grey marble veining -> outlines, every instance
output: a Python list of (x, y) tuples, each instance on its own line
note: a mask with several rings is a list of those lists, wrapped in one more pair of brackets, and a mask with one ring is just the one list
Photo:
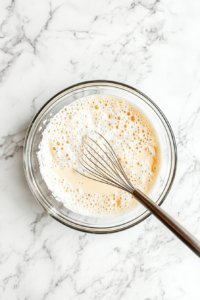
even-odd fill
[(81, 1), (63, 0), (0, 0), (0, 7), (0, 201), (0, 299), (38, 300), (64, 299), (133, 300), (200, 300), (200, 289), (199, 285), (200, 271), (199, 259), (153, 217), (126, 231), (110, 235), (92, 235), (79, 232), (65, 227), (46, 215), (31, 194), (24, 176), (22, 164), (22, 152), (25, 133), (29, 123), (35, 114), (48, 99), (61, 90), (77, 82), (95, 79), (103, 79), (120, 81), (134, 86), (149, 96), (163, 111), (169, 120), (176, 137), (178, 149), (178, 166), (176, 178), (172, 190), (163, 204), (164, 208), (200, 239), (200, 41), (199, 37), (200, 19), (200, 1), (135, 0), (99, 1), (85, 0)]

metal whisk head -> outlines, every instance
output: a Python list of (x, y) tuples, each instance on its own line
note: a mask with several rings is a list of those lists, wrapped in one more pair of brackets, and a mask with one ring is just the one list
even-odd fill
[(98, 141), (88, 136), (85, 136), (82, 142), (82, 147), (81, 156), (79, 160), (80, 164), (83, 168), (84, 172), (75, 171), (86, 177), (99, 182), (110, 185), (128, 192), (132, 194), (135, 189), (126, 174), (115, 152), (109, 142), (100, 134), (96, 132), (98, 137)]

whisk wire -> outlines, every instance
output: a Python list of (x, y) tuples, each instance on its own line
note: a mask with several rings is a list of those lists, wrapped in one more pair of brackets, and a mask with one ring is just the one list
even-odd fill
[[(96, 181), (101, 181), (103, 183), (110, 184), (108, 183), (112, 182), (112, 184), (116, 184), (114, 185), (120, 188), (122, 187), (121, 185), (117, 183), (117, 184), (112, 180), (108, 177), (106, 176), (102, 176), (88, 168), (88, 167), (82, 164), (82, 162), (80, 162), (83, 167), (88, 171), (89, 171), (90, 174), (95, 176), (95, 177), (99, 179)], [(95, 180), (95, 179), (85, 175), (79, 172), (78, 173), (93, 180)]]
[[(132, 188), (134, 188), (127, 176), (117, 156), (111, 145), (109, 143), (102, 135), (98, 133), (104, 140), (106, 143), (107, 144), (109, 145), (110, 150), (112, 154), (115, 158), (117, 164), (123, 176), (130, 186)], [(107, 149), (107, 146), (106, 147)]]
[[(124, 178), (123, 180), (125, 179), (128, 184), (128, 185), (131, 189), (135, 189), (134, 188), (127, 176), (117, 156), (114, 150), (108, 141), (100, 134), (96, 132), (99, 135), (103, 138), (106, 143), (105, 146), (106, 148), (110, 153), (116, 163), (116, 164), (114, 163), (114, 168), (115, 166), (117, 163), (118, 168), (117, 170), (119, 175), (121, 176), (121, 174)], [(110, 157), (107, 158), (111, 159)], [(120, 171), (120, 175), (119, 173)], [(124, 181), (123, 182), (124, 184)]]
[[(106, 166), (102, 164), (85, 146), (85, 149), (99, 164), (101, 164), (104, 169), (100, 168), (96, 163), (92, 162), (97, 168), (103, 172), (103, 176), (105, 177), (105, 173), (120, 184), (126, 185), (126, 188), (130, 188), (129, 187), (123, 179), (122, 179), (120, 174), (119, 171), (117, 172), (111, 168), (114, 167), (115, 169), (115, 163), (113, 162), (112, 161), (105, 151), (103, 150), (101, 146), (96, 143), (92, 138), (88, 137), (88, 139), (89, 139), (96, 144), (107, 157), (111, 162), (113, 167), (109, 166), (109, 165), (102, 156), (100, 156), (98, 152), (87, 143), (84, 140), (83, 144), (84, 146), (86, 145), (85, 144), (90, 147), (90, 149), (96, 153), (103, 161), (108, 167), (110, 170), (110, 171), (104, 167)], [(90, 162), (92, 160), (87, 157), (87, 158)], [(110, 178), (107, 177), (108, 181)], [(113, 176), (113, 172), (114, 174), (116, 176)], [(87, 164), (86, 161), (85, 163)], [(107, 170), (106, 172), (105, 169)], [(109, 171), (109, 175), (108, 173)]]
[[(101, 164), (104, 169), (103, 169), (99, 166), (93, 161), (87, 157), (83, 152), (83, 154), (86, 158), (88, 160), (94, 164), (94, 165), (98, 170), (98, 171), (102, 176), (103, 179), (105, 179), (105, 177), (109, 180), (111, 176), (112, 178), (112, 174), (108, 169), (106, 173), (105, 168), (105, 166), (97, 160), (95, 156), (87, 149), (85, 147), (85, 149), (97, 162)], [(90, 171), (87, 167), (87, 171), (88, 170), (94, 174), (94, 171), (91, 171), (91, 169), (94, 170), (94, 168), (87, 162), (85, 161), (83, 162), (91, 168)], [(99, 174), (95, 172), (96, 177), (98, 175), (99, 177)], [(119, 180), (118, 182), (117, 178), (113, 178), (115, 179), (115, 181), (116, 179), (119, 184)], [(92, 149), (98, 154), (93, 148)]]
[[(111, 169), (109, 165), (107, 163), (98, 153), (98, 152), (93, 149), (88, 143), (84, 142), (84, 146), (85, 144), (93, 150), (106, 164), (110, 169)], [(105, 168), (105, 166), (91, 153), (85, 146), (85, 149), (97, 162)], [(96, 165), (98, 164), (96, 164), (93, 162), (95, 166), (99, 167)], [(86, 156), (89, 161), (90, 159)], [(106, 170), (105, 173), (107, 173)], [(102, 170), (100, 167), (99, 168)], [(101, 150), (101, 147), (100, 148)]]
[[(79, 162), (81, 163), (81, 165), (90, 173), (99, 179), (97, 181), (101, 180), (101, 182), (108, 184), (111, 182), (112, 182), (112, 186), (114, 183), (116, 187), (120, 188), (124, 188), (118, 180), (117, 184), (115, 178), (113, 179), (115, 180), (114, 182), (112, 178), (111, 180), (112, 175), (106, 175), (102, 172), (100, 171), (102, 170), (96, 163), (92, 162), (97, 168), (98, 170), (98, 172), (94, 170), (94, 168), (87, 162), (83, 160)], [(93, 180), (95, 180), (94, 179), (79, 172), (78, 173), (80, 174)], [(90, 162), (90, 159), (83, 153), (83, 154)], [(85, 165), (82, 163), (83, 161), (85, 164)], [(89, 167), (89, 168), (87, 167), (88, 165)]]
[(94, 175), (94, 176), (99, 179), (97, 179), (90, 177), (82, 173), (77, 170), (75, 171), (78, 173), (83, 176), (93, 180), (96, 181), (111, 185), (121, 189), (126, 190), (122, 185), (117, 183), (108, 177), (103, 175), (104, 176), (99, 175), (97, 172), (93, 171), (87, 167), (87, 164), (90, 168), (91, 166), (89, 164), (84, 161), (84, 162), (86, 165), (83, 164), (82, 161), (79, 161), (82, 166), (92, 175)]
[(128, 192), (131, 193), (134, 191), (134, 188), (127, 176), (116, 154), (112, 147), (108, 142), (102, 135), (97, 132), (94, 133), (98, 134), (103, 140), (102, 145), (98, 144), (93, 138), (87, 136), (85, 137), (89, 140), (87, 141), (84, 139), (82, 143), (83, 147), (82, 152), (81, 150), (82, 156), (79, 160), (81, 165), (88, 173), (92, 175), (91, 177), (76, 170), (76, 172), (92, 180), (96, 181), (113, 186)]
[[(103, 138), (106, 143), (104, 145), (111, 155), (111, 157), (109, 157), (105, 151), (95, 142), (96, 145), (100, 147), (100, 148), (111, 162), (113, 167), (114, 167), (115, 171), (116, 171), (115, 174), (117, 177), (117, 179), (120, 175), (120, 179), (123, 183), (124, 185), (124, 179), (128, 182), (131, 187), (132, 188), (133, 188), (124, 171), (112, 147), (104, 137), (100, 134), (96, 132), (97, 134)], [(122, 177), (121, 179), (121, 175), (125, 178), (123, 179)], [(108, 145), (108, 146), (106, 145), (107, 143)], [(117, 167), (118, 165), (118, 168), (115, 167)], [(113, 168), (112, 171), (113, 173)], [(113, 160), (114, 158), (114, 162)], [(117, 166), (116, 165), (117, 162)]]
[[(102, 159), (112, 172), (113, 172), (113, 170), (109, 165), (97, 151), (96, 151), (89, 145), (90, 148), (98, 155), (100, 159)], [(108, 157), (107, 153), (103, 150), (101, 146), (96, 143), (92, 138), (88, 137), (89, 139), (97, 145), (97, 147), (99, 147), (102, 152), (106, 155), (108, 159), (110, 159), (112, 163), (112, 160), (109, 158), (111, 157)], [(119, 175), (116, 171), (114, 172), (116, 176), (120, 176)], [(97, 160), (99, 163), (101, 162)], [(104, 168), (106, 167), (102, 165)], [(113, 164), (114, 166), (114, 163)]]
[[(106, 146), (108, 145), (105, 145), (106, 149), (110, 152), (112, 158), (109, 157), (109, 160), (110, 158), (113, 162), (113, 167), (117, 170), (118, 174), (120, 170), (120, 177), (121, 175), (125, 178), (124, 179), (128, 181), (128, 179), (120, 163), (119, 162), (118, 158), (114, 156), (110, 149)], [(115, 164), (116, 166), (116, 163), (118, 168), (116, 168)], [(112, 159), (113, 157), (114, 161)]]

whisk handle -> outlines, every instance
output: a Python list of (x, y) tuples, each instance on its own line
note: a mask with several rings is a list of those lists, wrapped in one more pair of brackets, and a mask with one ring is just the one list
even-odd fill
[(187, 246), (198, 256), (200, 257), (200, 241), (198, 240), (180, 224), (166, 212), (158, 205), (154, 202), (148, 197), (140, 191), (136, 189), (133, 193), (133, 194), (141, 204), (142, 204), (158, 219), (170, 230)]

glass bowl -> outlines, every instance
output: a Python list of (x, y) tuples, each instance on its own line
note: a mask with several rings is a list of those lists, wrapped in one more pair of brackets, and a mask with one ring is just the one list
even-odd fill
[(48, 101), (39, 111), (32, 121), (29, 127), (25, 138), (23, 158), (25, 174), (30, 188), (34, 196), (48, 214), (58, 221), (65, 225), (78, 230), (93, 233), (108, 233), (117, 232), (126, 229), (135, 225), (147, 218), (151, 214), (140, 203), (129, 211), (119, 216), (111, 218), (96, 218), (84, 216), (73, 212), (69, 210), (61, 203), (54, 198), (41, 176), (37, 157), (38, 147), (41, 141), (43, 132), (47, 125), (55, 115), (65, 106), (82, 97), (98, 94), (111, 95), (128, 101), (141, 110), (150, 120), (157, 132), (160, 141), (161, 149), (161, 165), (157, 180), (150, 192), (148, 196), (159, 205), (163, 202), (169, 191), (175, 175), (177, 159), (177, 153), (174, 135), (168, 121), (156, 104), (141, 92), (130, 86), (117, 82), (101, 80), (84, 82), (71, 86), (60, 92)]

